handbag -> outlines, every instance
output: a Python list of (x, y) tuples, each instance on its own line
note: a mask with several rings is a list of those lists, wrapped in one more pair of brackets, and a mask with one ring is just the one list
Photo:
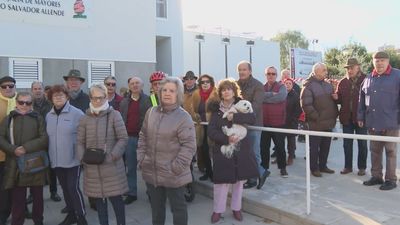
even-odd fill
[[(49, 167), (49, 158), (47, 152), (43, 150), (42, 150), (35, 152), (31, 153), (27, 153), (21, 156), (17, 157), (17, 166), (20, 173), (29, 174), (33, 174), (44, 170)], [(13, 123), (14, 121), (12, 117), (10, 124), (10, 141), (14, 146), (14, 134)]]
[[(109, 113), (107, 113), (106, 132), (104, 140), (105, 141), (104, 145), (104, 149), (96, 148), (90, 148), (86, 147), (82, 160), (84, 163), (92, 165), (99, 165), (103, 163), (105, 159), (106, 155), (106, 141), (108, 130), (108, 123), (109, 123), (108, 119)], [(96, 136), (97, 138), (97, 133)]]

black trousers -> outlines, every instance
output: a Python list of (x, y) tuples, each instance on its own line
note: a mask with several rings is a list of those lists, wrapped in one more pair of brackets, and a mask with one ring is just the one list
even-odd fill
[(310, 143), (309, 141), (310, 149), (310, 171), (314, 171), (327, 168), (327, 161), (329, 153), (331, 141), (331, 137), (310, 136)]
[(0, 162), (0, 223), (4, 222), (7, 220), (11, 213), (11, 193), (9, 190), (5, 190), (1, 187), (3, 187), (3, 181), (5, 170), (5, 164), (4, 162)]
[(185, 187), (171, 188), (159, 186), (156, 187), (151, 184), (146, 183), (147, 189), (147, 193), (149, 194), (152, 211), (152, 219), (153, 225), (165, 225), (166, 209), (166, 199), (168, 198), (173, 216), (173, 225), (188, 225), (188, 218), (187, 207), (184, 196)]
[(211, 178), (213, 177), (212, 165), (210, 157), (208, 141), (207, 131), (207, 127), (208, 126), (204, 125), (204, 136), (201, 148), (201, 152), (203, 161), (205, 165), (206, 174)]
[(271, 140), (273, 140), (275, 145), (277, 160), (277, 164), (279, 169), (285, 169), (286, 167), (286, 161), (285, 140), (285, 134), (283, 133), (272, 132), (262, 131), (260, 144), (262, 165), (265, 169), (269, 169), (270, 159), (270, 154)]

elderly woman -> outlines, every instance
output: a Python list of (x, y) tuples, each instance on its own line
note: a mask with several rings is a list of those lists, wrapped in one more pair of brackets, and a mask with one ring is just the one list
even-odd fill
[(12, 219), (11, 223), (14, 225), (24, 225), (25, 214), (26, 192), (29, 186), (33, 197), (33, 220), (35, 225), (39, 225), (43, 224), (43, 188), (46, 178), (46, 169), (35, 173), (23, 173), (17, 165), (17, 158), (27, 154), (47, 150), (48, 141), (48, 137), (46, 133), (44, 119), (37, 113), (33, 111), (32, 104), (32, 95), (27, 92), (19, 92), (16, 97), (16, 109), (11, 112), (2, 122), (0, 128), (0, 147), (6, 154), (5, 169), (6, 167), (3, 183), (3, 189), (11, 189), (12, 209)]
[(146, 183), (147, 189), (150, 199), (152, 211), (152, 219), (153, 225), (160, 225), (165, 223), (165, 210), (166, 198), (170, 199), (169, 200), (173, 215), (173, 223), (181, 225), (188, 224), (187, 208), (184, 197), (185, 185), (193, 181), (190, 169), (191, 161), (196, 149), (196, 142), (194, 125), (191, 116), (181, 107), (183, 100), (183, 85), (181, 79), (174, 77), (167, 77), (160, 82), (160, 86), (158, 94), (160, 102), (160, 106), (150, 108), (146, 114), (145, 119), (139, 137), (137, 155), (139, 168), (141, 168), (143, 178)]
[[(229, 114), (226, 118), (222, 118), (223, 114), (229, 110), (239, 99), (240, 88), (234, 80), (226, 79), (219, 82), (218, 89), (217, 88), (220, 101), (210, 102), (208, 108), (212, 113), (208, 129), (208, 137), (216, 143), (213, 149), (214, 195), (214, 211), (211, 217), (211, 222), (216, 223), (220, 220), (221, 214), (225, 211), (228, 191), (231, 185), (232, 189), (231, 208), (235, 219), (242, 222), (241, 205), (243, 186), (246, 180), (250, 178), (259, 177), (258, 169), (254, 151), (252, 151), (252, 144), (248, 134), (241, 142), (236, 135), (228, 136), (222, 131), (222, 127), (226, 126), (230, 127), (233, 124), (251, 125), (255, 123), (256, 118), (254, 113), (241, 113)], [(222, 145), (227, 145), (230, 144), (237, 144), (239, 150), (234, 152), (232, 157), (225, 156), (220, 150)]]
[[(128, 191), (128, 187), (124, 164), (122, 157), (124, 153), (128, 139), (127, 132), (120, 113), (109, 106), (107, 98), (107, 88), (102, 84), (95, 84), (91, 86), (89, 94), (90, 100), (90, 107), (87, 111), (85, 116), (81, 119), (78, 130), (78, 138), (77, 155), (78, 159), (83, 161), (84, 173), (83, 177), (84, 183), (84, 192), (87, 196), (95, 199), (100, 225), (108, 225), (108, 219), (107, 198), (111, 201), (118, 225), (125, 225), (125, 207), (123, 202), (122, 195)], [(105, 154), (105, 160), (100, 164), (89, 164), (85, 162), (84, 154), (87, 148), (95, 148), (103, 150)]]
[[(209, 101), (217, 101), (219, 97), (218, 96), (213, 77), (207, 74), (199, 76), (198, 83), (198, 87), (193, 94), (193, 99), (192, 101), (194, 114), (193, 117), (196, 122), (208, 122), (211, 116), (210, 112), (207, 113), (207, 105)], [(197, 156), (205, 165), (205, 174), (198, 179), (203, 180), (207, 180), (209, 177), (212, 181), (213, 176), (212, 169), (212, 165), (209, 152), (209, 145), (207, 135), (207, 126), (205, 125), (196, 124), (197, 151)]]
[(49, 135), (49, 153), (51, 166), (54, 170), (62, 188), (67, 211), (67, 215), (63, 221), (59, 224), (64, 225), (76, 223), (81, 224), (87, 224), (85, 217), (85, 208), (79, 183), (80, 179), (81, 166), (80, 162), (76, 159), (75, 151), (77, 139), (77, 131), (80, 119), (83, 115), (82, 111), (74, 106), (70, 105), (68, 91), (64, 85), (54, 85), (49, 91), (48, 96), (49, 100), (53, 103), (53, 107), (46, 116), (47, 132)]

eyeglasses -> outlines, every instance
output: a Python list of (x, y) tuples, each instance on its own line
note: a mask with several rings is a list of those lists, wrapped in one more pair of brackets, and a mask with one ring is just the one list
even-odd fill
[(110, 86), (115, 87), (116, 85), (116, 83), (105, 83), (106, 86)]
[(32, 105), (32, 101), (22, 101), (18, 100), (17, 102), (19, 105), (23, 105), (30, 106)]
[(63, 98), (67, 96), (63, 93), (61, 94), (54, 94), (53, 93), (52, 98)]
[(275, 73), (268, 73), (265, 75), (271, 76), (275, 76), (277, 74)]
[(13, 84), (9, 84), (7, 85), (1, 85), (0, 87), (3, 89), (8, 89), (6, 88), (12, 89), (16, 86)]
[(186, 78), (183, 80), (197, 80), (194, 78)]
[(208, 80), (204, 80), (199, 82), (201, 83), (199, 84), (209, 84), (211, 82)]
[(91, 100), (96, 101), (101, 101), (105, 99), (105, 97), (103, 96), (99, 97), (91, 97)]

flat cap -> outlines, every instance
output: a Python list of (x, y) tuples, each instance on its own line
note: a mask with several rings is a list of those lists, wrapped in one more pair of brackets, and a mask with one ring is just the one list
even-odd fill
[(389, 55), (385, 52), (383, 51), (379, 51), (375, 53), (374, 52), (373, 57), (375, 59), (389, 59)]
[(1, 77), (0, 80), (0, 84), (4, 83), (5, 82), (11, 82), (15, 84), (16, 82), (16, 81), (13, 77), (7, 76), (3, 76), (5, 77)]

